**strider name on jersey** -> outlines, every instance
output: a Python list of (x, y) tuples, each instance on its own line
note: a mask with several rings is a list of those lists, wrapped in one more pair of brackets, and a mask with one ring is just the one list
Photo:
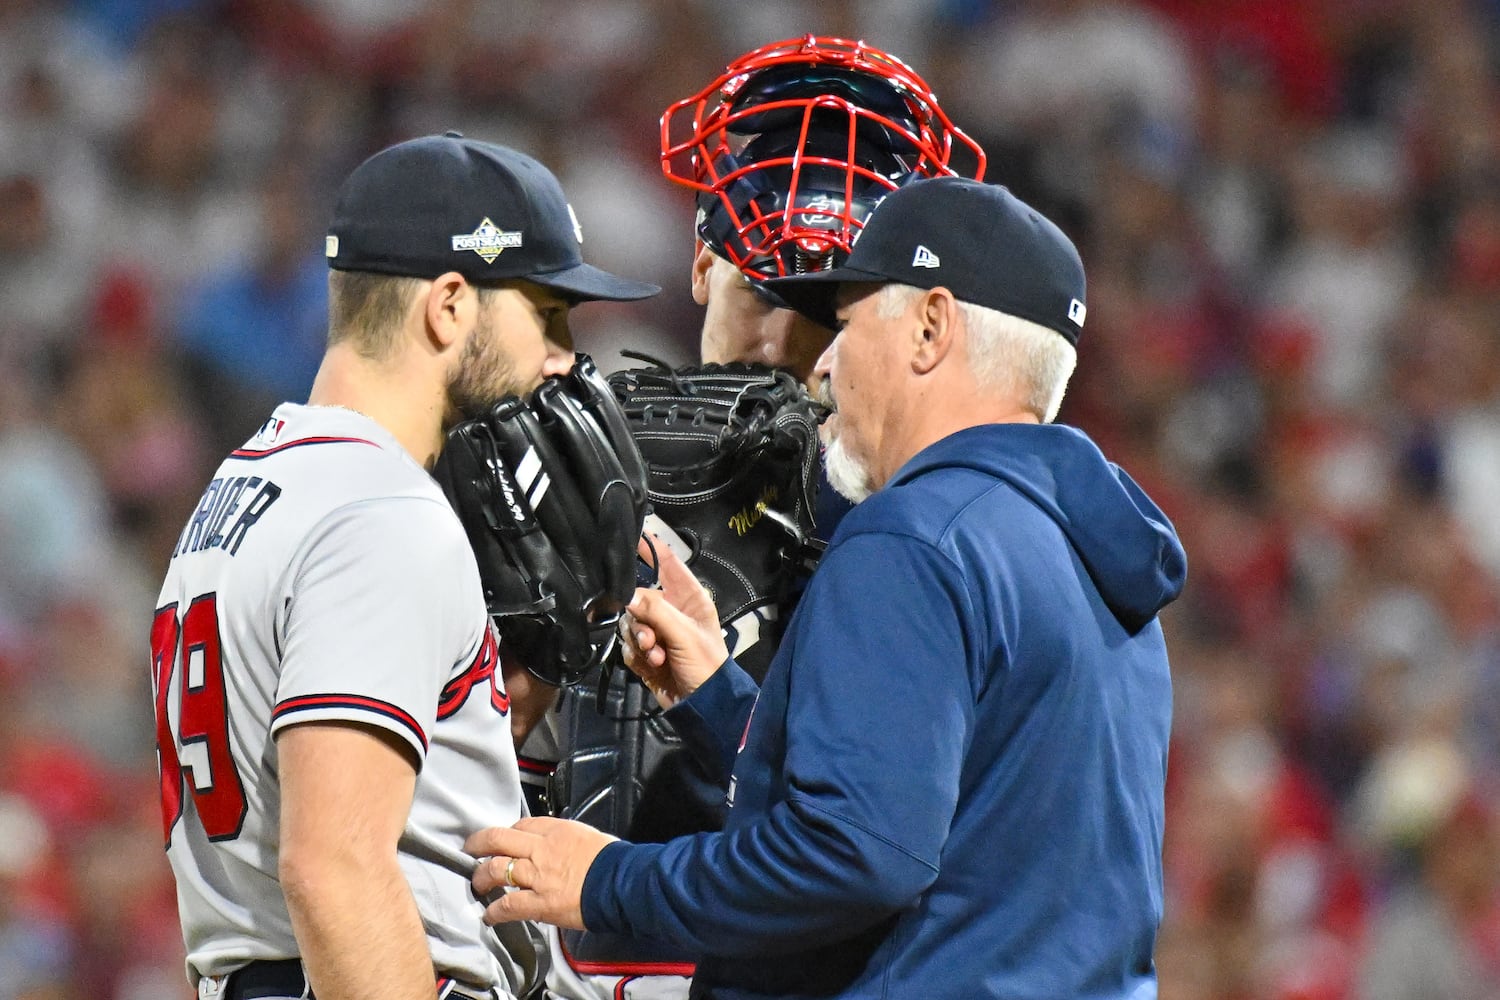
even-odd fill
[(281, 495), (281, 488), (273, 482), (251, 475), (220, 476), (210, 482), (173, 551), (172, 557), (219, 547), (232, 556), (236, 554), (247, 533)]

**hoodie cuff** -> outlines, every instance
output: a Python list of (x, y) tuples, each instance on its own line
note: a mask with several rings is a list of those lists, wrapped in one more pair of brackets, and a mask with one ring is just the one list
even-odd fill
[(604, 847), (596, 857), (586, 873), (581, 891), (580, 908), (585, 929), (589, 932), (631, 934), (631, 925), (625, 904), (637, 895), (629, 889), (630, 873), (652, 863), (664, 846), (656, 844), (636, 844), (625, 841), (614, 841)]
[(664, 715), (690, 751), (707, 769), (714, 780), (727, 787), (744, 729), (759, 693), (759, 686), (731, 657), (687, 698), (672, 707)]

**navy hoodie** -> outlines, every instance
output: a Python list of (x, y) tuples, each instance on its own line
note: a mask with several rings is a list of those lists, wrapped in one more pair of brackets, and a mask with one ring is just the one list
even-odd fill
[(679, 732), (728, 775), (731, 806), (726, 829), (658, 845), (610, 844), (589, 869), (582, 900), (586, 926), (672, 941), (700, 955), (693, 996), (1148, 1000), (1157, 996), (1152, 954), (1162, 903), (1163, 800), (1171, 709), (1168, 660), (1156, 613), (1179, 594), (1185, 580), (1185, 554), (1166, 516), (1084, 434), (1067, 426), (1008, 424), (967, 428), (925, 449), (843, 520), (804, 595), (759, 693), (732, 661), (669, 715)]

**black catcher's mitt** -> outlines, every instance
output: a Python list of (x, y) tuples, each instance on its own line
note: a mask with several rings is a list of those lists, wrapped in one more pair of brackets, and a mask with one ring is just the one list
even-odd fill
[(590, 358), (580, 354), (569, 375), (546, 379), (527, 400), (512, 395), (495, 404), (485, 416), (452, 428), (433, 473), (460, 517), (476, 555), (488, 607), (503, 640), (532, 673), (554, 686), (575, 683), (614, 648), (616, 620), (633, 595), (636, 579), (636, 547), (642, 531), (646, 500), (644, 467), (616, 398)]
[(818, 425), (822, 410), (793, 375), (767, 366), (737, 363), (673, 369), (654, 361), (651, 367), (618, 371), (607, 378), (622, 406), (647, 469), (648, 498), (653, 512), (670, 530), (668, 539), (712, 594), (733, 656), (760, 681), (779, 640), (779, 613), (789, 599), (792, 586), (805, 572), (821, 547), (812, 534), (818, 471)]

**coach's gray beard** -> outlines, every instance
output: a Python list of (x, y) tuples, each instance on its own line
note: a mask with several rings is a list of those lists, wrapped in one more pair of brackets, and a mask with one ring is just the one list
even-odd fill
[(854, 504), (860, 503), (873, 493), (870, 474), (863, 463), (853, 456), (838, 437), (834, 436), (827, 444), (824, 456), (825, 471), (829, 484), (838, 494)]
[(830, 376), (825, 375), (817, 384), (816, 399), (829, 411), (819, 429), (820, 438), (825, 446), (824, 457), (825, 474), (831, 487), (840, 495), (854, 504), (860, 503), (873, 492), (868, 471), (864, 465), (849, 452), (833, 429), (838, 408), (832, 392)]

